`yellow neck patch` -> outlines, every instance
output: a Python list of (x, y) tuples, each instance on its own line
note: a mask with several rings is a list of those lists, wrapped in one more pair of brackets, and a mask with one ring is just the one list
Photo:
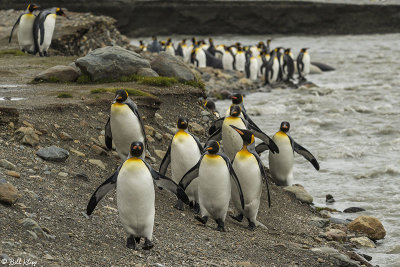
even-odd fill
[(244, 147), (237, 153), (237, 157), (238, 156), (241, 158), (246, 158), (252, 156), (252, 154), (248, 151), (246, 146), (242, 146)]
[(288, 137), (287, 134), (282, 131), (278, 131), (275, 135), (275, 136), (280, 137)]
[(209, 159), (215, 159), (221, 156), (217, 155), (218, 154), (207, 154), (203, 157)]

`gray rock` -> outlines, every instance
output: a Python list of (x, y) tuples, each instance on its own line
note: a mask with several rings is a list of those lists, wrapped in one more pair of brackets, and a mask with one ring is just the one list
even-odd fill
[(59, 65), (52, 67), (40, 73), (36, 76), (34, 80), (37, 81), (47, 81), (51, 80), (53, 81), (55, 80), (63, 82), (74, 82), (79, 76), (79, 74), (77, 70), (70, 66)]
[(167, 52), (161, 52), (151, 63), (152, 69), (156, 71), (160, 76), (173, 77), (186, 81), (195, 80), (195, 76), (188, 66), (183, 62), (176, 57), (166, 53)]
[(354, 213), (358, 212), (365, 211), (365, 209), (358, 207), (350, 207), (348, 208), (347, 208), (342, 212), (347, 213)]
[(310, 250), (319, 254), (323, 254), (336, 259), (340, 261), (341, 263), (340, 267), (341, 266), (357, 267), (359, 266), (358, 262), (351, 260), (348, 256), (341, 253), (337, 250), (333, 248), (327, 247), (316, 247), (318, 248), (313, 248)]
[(336, 218), (331, 218), (333, 217), (329, 218), (329, 221), (332, 223), (337, 224), (341, 224), (346, 225), (350, 223), (352, 221)]
[(11, 184), (9, 183), (1, 183), (0, 186), (0, 202), (10, 205), (16, 202), (20, 196), (18, 193), (17, 189)]
[(309, 222), (309, 224), (316, 226), (320, 228), (323, 228), (328, 226), (329, 224), (329, 219), (325, 219), (317, 217), (312, 219)]
[(40, 148), (36, 153), (36, 155), (45, 160), (49, 161), (64, 162), (69, 156), (69, 152), (66, 150), (53, 145), (53, 146), (48, 147), (44, 148)]
[(16, 166), (7, 160), (5, 159), (1, 159), (0, 162), (0, 167), (10, 170), (14, 170), (16, 167)]
[(355, 243), (358, 245), (363, 247), (376, 248), (376, 246), (374, 242), (370, 239), (367, 237), (355, 237), (350, 239), (350, 242)]
[(154, 152), (158, 158), (159, 157), (161, 159), (163, 159), (166, 153), (165, 151), (159, 150), (154, 150)]
[(49, 229), (45, 227), (41, 227), (36, 221), (30, 218), (25, 218), (20, 220), (17, 222), (26, 228), (27, 228), (31, 230), (39, 237), (44, 237), (48, 239), (55, 239), (55, 236), (50, 234), (50, 230)]
[(4, 184), (8, 182), (3, 178), (0, 178), (0, 184)]
[(76, 70), (75, 71), (78, 73), (78, 76), (82, 75), (82, 73), (79, 67), (76, 67), (78, 66), (74, 63), (76, 62), (73, 62), (68, 65)]
[(68, 173), (64, 172), (60, 172), (59, 171), (58, 176), (63, 177), (67, 177), (68, 175)]
[(76, 60), (76, 64), (84, 74), (88, 75), (92, 81), (97, 81), (106, 78), (115, 78), (135, 74), (142, 68), (150, 68), (149, 62), (138, 54), (132, 51), (130, 51), (118, 46), (109, 46), (97, 49), (92, 51), (85, 56)]
[(39, 142), (39, 136), (32, 127), (20, 127), (15, 133), (16, 139), (23, 144), (33, 146), (37, 145)]
[(145, 77), (159, 77), (159, 75), (155, 71), (150, 68), (142, 68), (137, 71), (137, 75)]
[(104, 163), (100, 160), (94, 159), (89, 159), (89, 163), (90, 163), (99, 167), (104, 170), (106, 169), (106, 167)]
[(286, 191), (293, 193), (297, 199), (304, 203), (310, 204), (313, 202), (313, 198), (302, 186), (298, 186), (295, 185), (291, 186), (287, 186), (283, 188)]

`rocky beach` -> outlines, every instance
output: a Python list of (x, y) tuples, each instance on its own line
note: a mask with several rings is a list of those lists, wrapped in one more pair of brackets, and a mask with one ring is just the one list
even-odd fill
[[(156, 55), (136, 54), (137, 48), (130, 45), (128, 39), (119, 33), (112, 19), (85, 14), (86, 22), (74, 24), (83, 14), (71, 13), (72, 21), (57, 20), (58, 26), (68, 29), (53, 38), (55, 42), (48, 58), (33, 57), (19, 52), (16, 43), (7, 44), (10, 27), (9, 18), (20, 12), (0, 11), (0, 100), (0, 213), (0, 257), (1, 262), (9, 265), (18, 258), (35, 262), (37, 266), (291, 266), (371, 266), (368, 255), (359, 255), (355, 249), (361, 246), (375, 246), (373, 241), (384, 238), (385, 231), (379, 221), (370, 216), (361, 216), (352, 222), (334, 218), (335, 210), (312, 206), (313, 199), (300, 184), (285, 189), (270, 183), (272, 206), (268, 208), (264, 187), (258, 219), (263, 225), (252, 231), (231, 219), (226, 221), (227, 233), (216, 232), (213, 222), (206, 227), (198, 223), (190, 210), (180, 211), (173, 208), (175, 197), (167, 192), (156, 189), (156, 213), (154, 235), (155, 248), (150, 251), (125, 249), (126, 235), (118, 219), (115, 192), (106, 196), (90, 218), (85, 214), (86, 204), (94, 190), (113, 172), (120, 162), (117, 152), (107, 150), (104, 143), (104, 127), (116, 88), (127, 89), (141, 111), (150, 145), (150, 156), (146, 159), (157, 170), (175, 130), (175, 122), (180, 115), (190, 118), (189, 129), (204, 142), (207, 138), (206, 131), (216, 117), (204, 108), (202, 100), (206, 93), (216, 97), (237, 90), (258, 89), (257, 85), (236, 73), (210, 69), (196, 69), (164, 54)], [(90, 56), (100, 58), (103, 53), (125, 53), (134, 58), (130, 73), (112, 72), (117, 75), (97, 78), (100, 69), (92, 70), (83, 58)], [(47, 76), (39, 74), (59, 65), (64, 66), (61, 73), (72, 72), (68, 79), (53, 73)], [(172, 74), (164, 69), (166, 65), (177, 71)], [(235, 86), (225, 87), (235, 79)], [(218, 86), (218, 91), (211, 91)]]

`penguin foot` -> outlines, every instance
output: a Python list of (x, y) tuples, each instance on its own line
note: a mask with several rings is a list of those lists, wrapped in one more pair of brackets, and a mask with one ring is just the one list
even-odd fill
[(149, 250), (153, 248), (154, 246), (154, 245), (149, 239), (145, 238), (145, 242), (143, 246), (144, 251), (145, 250)]
[(49, 57), (49, 53), (48, 55), (47, 51), (44, 51), (43, 53), (45, 57)]
[(44, 56), (42, 52), (39, 52), (39, 56), (42, 57)]
[(131, 235), (127, 238), (127, 242), (126, 247), (130, 249), (136, 249), (136, 244), (135, 239), (133, 235)]
[(141, 239), (140, 237), (135, 237), (135, 240), (137, 244), (139, 244)]
[(236, 216), (234, 216), (231, 214), (230, 213), (230, 217), (235, 220), (239, 222), (242, 222), (243, 218), (243, 214), (240, 214)]
[(174, 207), (175, 208), (182, 211), (184, 210), (184, 205), (182, 201), (178, 199)]
[(225, 222), (221, 219), (216, 219), (218, 220), (215, 220), (218, 225), (217, 227), (217, 231), (224, 232), (225, 232), (224, 223)]
[(249, 221), (248, 229), (252, 231), (254, 231), (256, 228), (256, 224), (253, 222)]
[(200, 222), (205, 225), (206, 224), (208, 220), (208, 216), (202, 216), (204, 217), (196, 216), (195, 215), (195, 219), (199, 221)]
[(195, 214), (199, 214), (200, 212), (200, 207), (198, 203), (195, 203), (192, 208), (192, 210)]

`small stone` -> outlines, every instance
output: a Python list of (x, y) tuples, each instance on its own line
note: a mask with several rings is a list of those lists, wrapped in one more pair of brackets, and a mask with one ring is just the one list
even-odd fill
[(312, 219), (309, 222), (309, 224), (316, 226), (320, 228), (323, 228), (328, 226), (329, 224), (329, 220), (327, 219), (325, 219), (317, 217)]
[(163, 139), (167, 141), (170, 140), (172, 140), (173, 137), (174, 136), (168, 133), (164, 133), (163, 135)]
[(354, 237), (356, 238), (351, 238), (350, 241), (351, 242), (363, 247), (376, 248), (376, 246), (374, 242), (370, 239), (367, 237)]
[(253, 267), (254, 265), (249, 261), (241, 261), (243, 262), (238, 262), (236, 265), (236, 266), (241, 267)]
[(301, 186), (294, 185), (292, 186), (287, 186), (283, 188), (286, 191), (293, 193), (297, 199), (304, 203), (311, 204), (312, 204), (313, 201), (313, 197)]
[(160, 133), (156, 133), (155, 136), (155, 138), (159, 141), (163, 140), (162, 139), (162, 135)]
[(348, 229), (351, 231), (366, 234), (370, 239), (375, 240), (383, 239), (385, 237), (386, 233), (386, 232), (381, 222), (377, 218), (370, 216), (359, 216), (354, 220), (350, 223), (348, 225)]
[(38, 237), (36, 233), (32, 231), (28, 230), (26, 231), (34, 238), (32, 239), (37, 239)]
[(334, 258), (340, 261), (340, 266), (357, 267), (359, 266), (358, 262), (355, 261), (350, 259), (348, 256), (341, 253), (337, 250), (333, 248), (327, 247), (316, 247), (318, 248), (313, 248), (310, 250), (316, 253), (329, 256)]
[(87, 156), (83, 153), (79, 151), (72, 148), (71, 147), (70, 151), (80, 157), (84, 157)]
[(152, 126), (146, 125), (144, 127), (146, 134), (150, 135), (150, 136), (154, 135), (155, 131), (155, 130)]
[(89, 159), (89, 163), (90, 163), (99, 167), (104, 170), (106, 169), (106, 167), (104, 163), (100, 160), (94, 159)]
[(54, 124), (54, 126), (57, 130), (58, 129), (61, 127), (57, 124)]
[(331, 194), (327, 194), (326, 197), (326, 203), (331, 203), (335, 202), (335, 200)]
[(337, 224), (341, 224), (346, 225), (350, 223), (352, 221), (336, 218), (331, 218), (333, 217), (329, 218), (329, 221), (332, 223)]
[(4, 168), (8, 170), (13, 170), (17, 167), (15, 165), (5, 159), (1, 159), (0, 162), (0, 167)]
[(46, 254), (42, 257), (45, 259), (51, 261), (55, 260), (55, 258), (48, 254)]
[(207, 122), (211, 119), (207, 116), (203, 116), (202, 119), (202, 121)]
[(341, 230), (337, 229), (330, 229), (329, 231), (325, 232), (326, 236), (326, 238), (329, 240), (340, 241), (344, 241), (348, 238), (347, 237), (346, 233)]
[(158, 121), (162, 120), (163, 118), (159, 113), (155, 113), (155, 119)]
[(204, 127), (197, 123), (194, 122), (189, 124), (190, 131), (197, 135), (203, 135), (205, 130), (204, 131)]
[(21, 123), (27, 127), (34, 128), (33, 124), (30, 123), (24, 120), (24, 121)]
[(74, 139), (69, 135), (69, 134), (65, 132), (61, 132), (60, 135), (60, 139), (64, 141), (70, 141)]
[(210, 115), (210, 112), (206, 111), (207, 110), (202, 110), (201, 113), (202, 116), (206, 116)]
[(97, 145), (92, 145), (92, 149), (94, 150), (96, 154), (101, 155), (107, 155), (107, 152), (102, 148)]
[(82, 173), (79, 173), (75, 174), (74, 178), (75, 176), (75, 178), (87, 181), (89, 180), (89, 178), (86, 174)]
[(17, 189), (11, 184), (9, 183), (0, 183), (0, 202), (11, 205), (12, 204), (13, 204), (18, 200), (19, 196)]
[(3, 178), (0, 178), (0, 184), (3, 184), (8, 182)]
[(347, 213), (354, 213), (358, 212), (365, 211), (365, 209), (358, 207), (350, 207), (348, 208), (347, 208), (342, 212)]
[(104, 135), (100, 135), (98, 138), (98, 140), (101, 145), (101, 147), (106, 148), (107, 148), (105, 142), (105, 136)]
[(53, 145), (53, 146), (48, 147), (44, 148), (40, 148), (35, 154), (45, 160), (49, 161), (64, 162), (69, 156), (69, 152), (66, 150)]
[(81, 127), (85, 127), (89, 125), (87, 121), (85, 120), (81, 121), (79, 122), (81, 123), (79, 123)]
[(20, 178), (20, 173), (19, 173), (15, 171), (7, 171), (6, 174), (13, 177), (18, 178)]
[(322, 217), (325, 218), (330, 218), (331, 217), (331, 213), (329, 211), (325, 210), (322, 210), (319, 212)]
[(154, 152), (158, 158), (159, 157), (161, 159), (163, 159), (166, 153), (165, 151), (159, 150), (154, 150)]
[(58, 176), (63, 177), (67, 177), (68, 175), (69, 174), (64, 172), (60, 172), (59, 171)]

